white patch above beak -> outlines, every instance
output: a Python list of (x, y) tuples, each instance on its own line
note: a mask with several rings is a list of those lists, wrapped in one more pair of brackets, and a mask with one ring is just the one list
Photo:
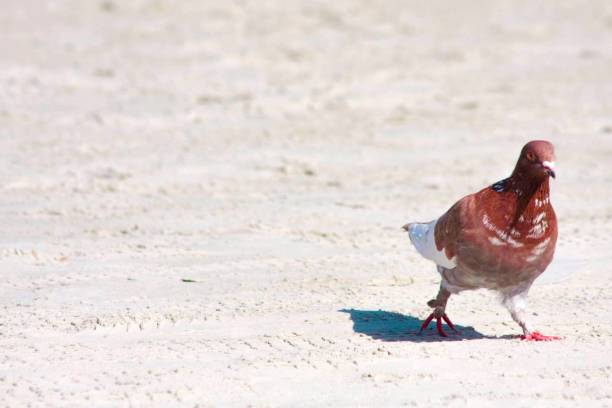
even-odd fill
[(543, 166), (552, 170), (554, 170), (555, 166), (555, 162), (553, 161), (543, 161), (542, 164)]

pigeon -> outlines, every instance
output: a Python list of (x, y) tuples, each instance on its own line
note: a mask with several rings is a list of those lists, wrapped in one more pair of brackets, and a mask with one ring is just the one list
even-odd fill
[(544, 272), (553, 259), (558, 233), (556, 216), (550, 200), (549, 179), (556, 178), (554, 146), (548, 141), (536, 140), (528, 143), (523, 147), (513, 172), (510, 176), (458, 201), (445, 213), (437, 219), (427, 223), (415, 222), (403, 225), (412, 243), (421, 256), (434, 262), (441, 277), (439, 292), (436, 297), (427, 303), (433, 310), (421, 326), (421, 333), (435, 317), (437, 324), (437, 331), (440, 336), (448, 337), (442, 327), (442, 319), (452, 331), (457, 331), (445, 311), (449, 296), (463, 291), (483, 288), (495, 291), (501, 295), (502, 303), (523, 332), (522, 340), (545, 341), (560, 339), (555, 336), (546, 336), (532, 329), (527, 320), (526, 312), (528, 291), (537, 277)]

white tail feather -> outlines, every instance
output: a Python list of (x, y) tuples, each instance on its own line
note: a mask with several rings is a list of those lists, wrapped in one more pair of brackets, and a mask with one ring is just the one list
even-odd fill
[(438, 265), (450, 269), (456, 267), (455, 259), (449, 259), (444, 252), (444, 250), (440, 251), (437, 248), (435, 242), (435, 227), (437, 220), (427, 223), (413, 223), (409, 224), (404, 227), (408, 232), (412, 244), (423, 257), (434, 262)]

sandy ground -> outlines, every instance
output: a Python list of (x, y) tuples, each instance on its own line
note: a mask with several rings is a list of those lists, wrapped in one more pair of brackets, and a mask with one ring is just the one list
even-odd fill
[[(437, 406), (612, 406), (612, 279), (608, 262), (612, 260), (612, 2), (546, 2), (421, 2), (145, 1), (3, 1), (0, 14), (0, 216), (2, 233), (0, 237), (0, 404), (6, 406)], [(513, 337), (520, 332), (492, 293), (473, 292), (451, 298), (448, 313), (462, 329), (462, 340), (414, 335), (439, 282), (433, 266), (418, 256), (399, 227), (406, 222), (436, 218), (458, 198), (508, 175), (524, 141), (545, 137), (557, 145), (558, 177), (552, 191), (560, 223), (559, 255), (575, 262), (569, 277), (534, 287), (530, 295), (533, 324), (545, 333), (565, 337), (554, 343), (525, 343)]]

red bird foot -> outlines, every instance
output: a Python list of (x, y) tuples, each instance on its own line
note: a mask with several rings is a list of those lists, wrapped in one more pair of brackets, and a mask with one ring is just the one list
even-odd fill
[(436, 323), (437, 330), (439, 335), (443, 337), (449, 337), (442, 328), (442, 323), (441, 319), (443, 319), (452, 330), (456, 333), (459, 333), (456, 329), (453, 324), (445, 313), (441, 317), (437, 317), (432, 312), (424, 322), (421, 327), (419, 334), (426, 329), (434, 317), (436, 317)]
[(561, 340), (561, 337), (555, 336), (547, 336), (542, 334), (538, 332), (533, 332), (527, 335), (522, 335), (520, 336), (521, 340), (532, 341), (546, 341)]

